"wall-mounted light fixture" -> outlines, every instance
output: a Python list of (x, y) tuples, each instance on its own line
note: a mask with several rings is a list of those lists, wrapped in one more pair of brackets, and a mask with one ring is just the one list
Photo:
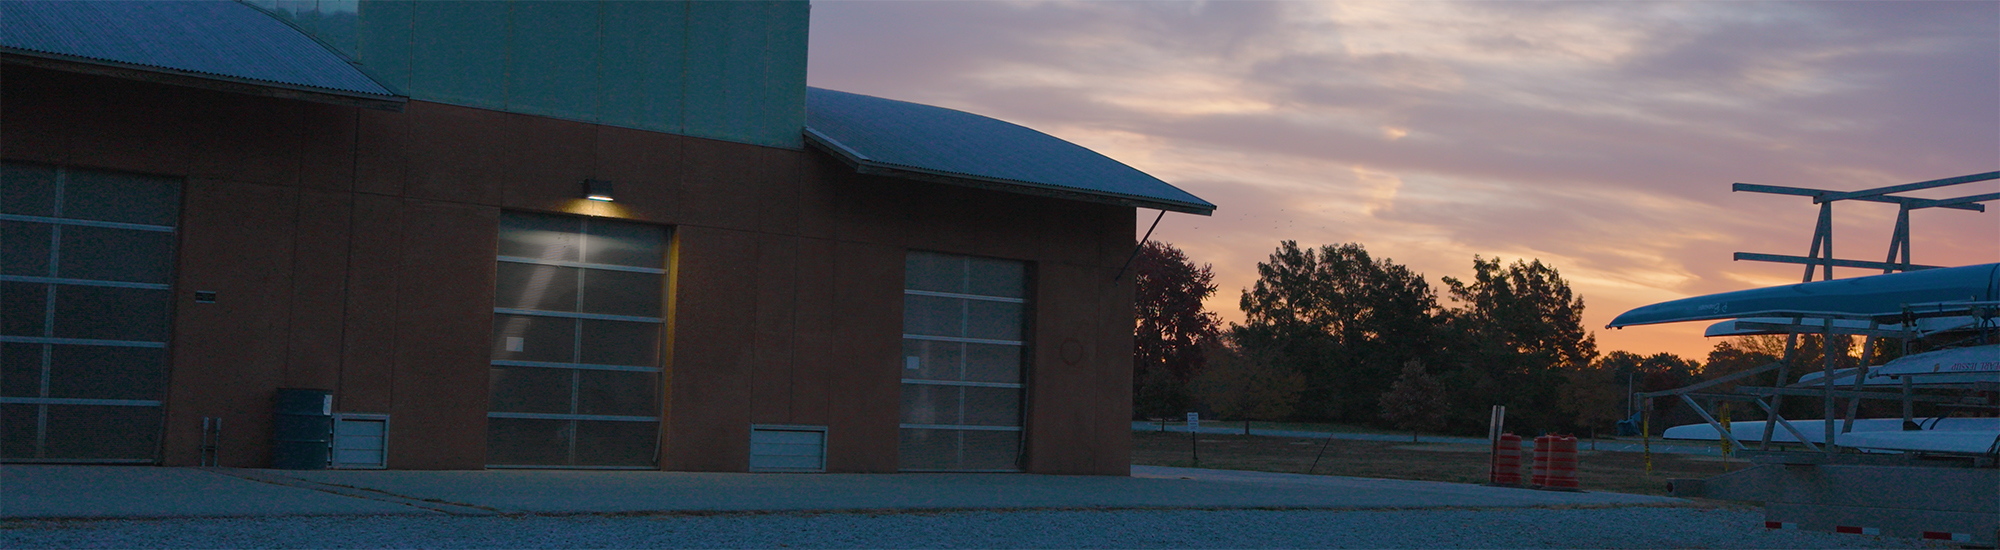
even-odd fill
[(587, 179), (583, 181), (584, 193), (584, 198), (591, 200), (609, 202), (614, 201), (613, 192), (613, 186), (611, 181), (594, 179)]

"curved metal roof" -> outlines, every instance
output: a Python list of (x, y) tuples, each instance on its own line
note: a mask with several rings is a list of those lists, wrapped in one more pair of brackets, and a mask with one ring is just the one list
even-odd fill
[(808, 88), (806, 140), (838, 156), (864, 173), (919, 179), (984, 188), (1205, 215), (1212, 214), (1215, 205), (1131, 167), (1089, 149), (1020, 125), (962, 111), (817, 88)]
[(23, 61), (54, 62), (67, 69), (88, 66), (130, 70), (355, 99), (400, 104), (404, 98), (366, 75), (337, 53), (292, 26), (250, 5), (227, 0), (172, 2), (0, 2), (0, 50)]
[(1805, 316), (1809, 317), (1890, 320), (1901, 319), (1905, 306), (1960, 301), (1983, 302), (2000, 300), (2000, 263), (1995, 263), (1849, 278), (1745, 290), (1694, 297), (1645, 306), (1625, 312), (1610, 322), (1609, 328), (1674, 322), (1739, 318)]

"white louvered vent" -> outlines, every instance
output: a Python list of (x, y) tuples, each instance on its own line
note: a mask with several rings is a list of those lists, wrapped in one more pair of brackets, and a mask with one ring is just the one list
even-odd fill
[(825, 426), (771, 425), (752, 425), (750, 470), (754, 472), (825, 472)]

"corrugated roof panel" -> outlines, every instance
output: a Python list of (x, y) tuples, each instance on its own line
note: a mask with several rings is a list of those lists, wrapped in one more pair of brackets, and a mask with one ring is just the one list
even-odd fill
[(1211, 214), (1216, 206), (1152, 176), (1089, 149), (1022, 126), (979, 115), (938, 107), (810, 87), (807, 96), (807, 138), (863, 169), (885, 169), (966, 181), (980, 186), (1043, 194), (1051, 192), (1106, 202), (1205, 215)]
[(0, 4), (0, 43), (9, 53), (150, 69), (374, 99), (395, 98), (399, 95), (376, 82), (319, 42), (252, 6), (226, 0), (146, 2), (9, 1)]

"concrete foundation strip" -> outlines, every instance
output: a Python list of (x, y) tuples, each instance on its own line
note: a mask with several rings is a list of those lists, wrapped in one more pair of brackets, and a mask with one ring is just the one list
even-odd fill
[(457, 516), (491, 516), (503, 514), (500, 510), (469, 504), (448, 502), (432, 499), (422, 499), (400, 495), (379, 490), (311, 481), (287, 476), (268, 470), (210, 467), (201, 470), (256, 482), (292, 487), (348, 497), (403, 505), (423, 510)]

